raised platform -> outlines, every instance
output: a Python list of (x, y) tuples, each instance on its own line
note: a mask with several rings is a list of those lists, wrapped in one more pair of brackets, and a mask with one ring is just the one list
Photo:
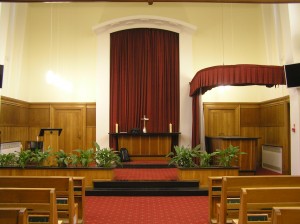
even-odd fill
[(97, 180), (93, 182), (95, 187), (86, 189), (86, 196), (207, 196), (209, 191), (205, 188), (199, 188), (199, 182), (197, 181), (151, 181), (97, 181)]
[(165, 160), (133, 160), (129, 162), (124, 162), (123, 161), (122, 166), (118, 166), (118, 168), (153, 168), (175, 168), (175, 166), (173, 165), (168, 165), (168, 162)]

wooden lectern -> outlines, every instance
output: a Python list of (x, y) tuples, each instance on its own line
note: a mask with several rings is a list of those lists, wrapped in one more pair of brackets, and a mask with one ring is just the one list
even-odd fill
[[(39, 136), (42, 136), (43, 138), (43, 150), (48, 150), (46, 149), (51, 148), (53, 153), (57, 152), (59, 149), (59, 145), (58, 138), (60, 135), (62, 131), (62, 129), (60, 128), (44, 128), (40, 130)], [(50, 157), (49, 160), (50, 166), (55, 165), (54, 157)]]

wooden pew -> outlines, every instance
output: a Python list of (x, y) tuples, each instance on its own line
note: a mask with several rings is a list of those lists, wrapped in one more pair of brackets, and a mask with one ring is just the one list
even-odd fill
[(217, 204), (220, 203), (221, 199), (221, 193), (222, 181), (222, 177), (210, 177), (208, 178), (209, 202), (209, 220), (210, 220), (212, 224), (217, 223)]
[(0, 224), (27, 224), (28, 222), (28, 213), (26, 208), (12, 208), (9, 207), (5, 208), (0, 208)]
[[(217, 223), (222, 224), (227, 223), (231, 223), (233, 219), (238, 217), (239, 202), (240, 192), (241, 188), (264, 187), (300, 187), (300, 176), (294, 176), (286, 175), (276, 176), (226, 176), (222, 178), (221, 202), (217, 206)], [(237, 199), (234, 204), (231, 202)], [(227, 200), (230, 199), (230, 201)]]
[(300, 222), (300, 207), (273, 207), (272, 214), (272, 224), (299, 224)]
[[(240, 205), (238, 221), (234, 221), (234, 223), (243, 224), (260, 224), (262, 223), (271, 224), (271, 215), (273, 207), (277, 207), (280, 206), (284, 207), (295, 206), (300, 206), (300, 187), (263, 187), (261, 188), (242, 188), (240, 198)], [(263, 214), (267, 215), (267, 221), (258, 221), (256, 222), (247, 220), (251, 217), (257, 217), (257, 215), (261, 215)]]
[(17, 188), (54, 188), (56, 192), (57, 201), (58, 217), (60, 220), (64, 220), (64, 222), (69, 223), (77, 223), (78, 211), (78, 206), (75, 202), (73, 177), (51, 176), (0, 176), (0, 187)]
[(85, 205), (85, 178), (83, 177), (73, 177), (74, 185), (75, 203), (79, 204), (78, 205), (78, 223), (84, 223), (85, 217), (84, 211)]
[(0, 208), (9, 208), (7, 207), (16, 208), (23, 207), (27, 209), (29, 218), (36, 216), (40, 217), (42, 216), (48, 220), (46, 223), (53, 224), (58, 223), (57, 214), (56, 194), (54, 188), (0, 188)]

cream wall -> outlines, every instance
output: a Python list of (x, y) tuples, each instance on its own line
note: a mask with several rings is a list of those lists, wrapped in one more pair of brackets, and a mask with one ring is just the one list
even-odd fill
[[(96, 36), (92, 29), (94, 25), (113, 19), (136, 15), (150, 15), (168, 17), (192, 24), (198, 28), (193, 37), (193, 55), (191, 79), (197, 71), (203, 68), (220, 64), (228, 64), (247, 63), (266, 64), (266, 51), (261, 6), (253, 4), (248, 5), (238, 4), (176, 3), (156, 3), (151, 6), (145, 3), (64, 3), (60, 4), (28, 4), (27, 17), (16, 18), (16, 28), (26, 23), (25, 37), (22, 41), (23, 35), (18, 36), (14, 43), (18, 44), (24, 41), (24, 51), (15, 54), (22, 56), (22, 62), (14, 61), (18, 68), (22, 68), (21, 74), (17, 70), (9, 76), (16, 77), (13, 81), (20, 80), (20, 75), (28, 80), (28, 84), (23, 82), (19, 85), (26, 87), (26, 91), (15, 92), (14, 88), (4, 89), (2, 94), (32, 102), (57, 101), (95, 101), (97, 84), (95, 86), (97, 59)], [(48, 70), (53, 71), (60, 82), (67, 84), (69, 88), (65, 89), (60, 85), (47, 84), (46, 75)], [(21, 4), (16, 4), (18, 9)]]
[[(273, 26), (274, 20), (273, 8), (263, 9), (262, 5), (256, 4), (187, 3), (155, 3), (151, 5), (144, 3), (103, 3), (96, 3), (24, 4), (1, 3), (10, 7), (9, 24), (7, 33), (11, 44), (6, 44), (6, 49), (2, 50), (6, 56), (5, 67), (9, 70), (9, 75), (5, 74), (5, 84), (2, 91), (3, 95), (31, 102), (94, 102), (107, 92), (107, 88), (101, 88), (100, 83), (109, 80), (106, 72), (99, 65), (101, 61), (108, 61), (108, 58), (100, 58), (99, 53), (107, 42), (98, 44), (98, 39), (92, 28), (96, 25), (120, 18), (140, 15), (159, 16), (180, 21), (194, 26), (198, 29), (193, 33), (191, 40), (181, 44), (191, 45), (190, 49), (185, 49), (185, 54), (190, 54), (191, 60), (185, 64), (181, 64), (187, 72), (181, 74), (182, 85), (181, 98), (181, 126), (184, 132), (184, 139), (181, 143), (187, 144), (191, 143), (191, 106), (191, 99), (188, 95), (188, 83), (198, 70), (206, 67), (224, 64), (252, 63), (257, 64), (280, 64), (279, 56), (278, 39), (272, 38), (278, 30)], [(262, 101), (266, 95), (281, 96), (285, 90), (276, 88), (277, 93), (266, 93), (266, 90), (255, 87), (247, 87), (247, 91), (233, 88), (220, 93), (216, 90), (209, 91), (203, 96), (204, 101)], [(101, 105), (101, 114), (96, 115), (103, 120), (109, 120), (108, 111), (109, 105), (108, 94)], [(97, 135), (97, 140), (105, 139), (103, 146), (108, 145), (107, 136), (107, 128)], [(45, 76), (50, 69), (56, 82), (48, 83)], [(22, 13), (16, 16), (19, 9)]]

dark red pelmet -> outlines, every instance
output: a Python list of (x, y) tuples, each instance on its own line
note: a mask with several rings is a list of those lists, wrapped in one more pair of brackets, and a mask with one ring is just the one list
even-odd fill
[[(110, 132), (115, 133), (115, 124), (118, 123), (119, 127), (119, 132), (128, 132), (135, 128), (143, 129), (143, 121), (140, 119), (145, 115), (149, 120), (147, 123), (147, 132), (151, 133), (168, 132), (170, 123), (172, 122), (173, 132), (178, 132), (179, 128), (179, 34), (164, 30), (144, 28), (142, 29), (132, 29), (120, 31), (111, 34), (110, 39), (111, 46), (110, 55)], [(110, 139), (110, 147), (115, 147), (115, 143)]]
[(203, 95), (206, 91), (218, 86), (225, 85), (239, 86), (248, 85), (264, 85), (268, 87), (285, 84), (284, 66), (255, 65), (247, 64), (242, 64), (238, 65), (223, 65), (206, 68), (198, 71), (190, 83), (190, 96), (196, 94), (200, 88)]

